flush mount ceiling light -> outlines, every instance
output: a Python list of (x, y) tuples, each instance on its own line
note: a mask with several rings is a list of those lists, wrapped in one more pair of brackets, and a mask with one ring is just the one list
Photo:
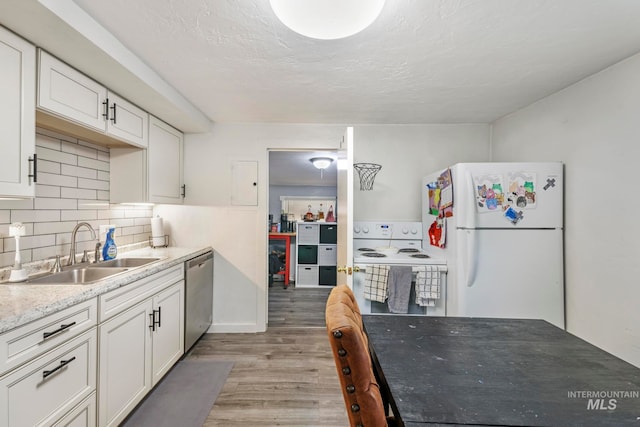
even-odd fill
[(310, 161), (313, 165), (315, 167), (320, 170), (320, 174), (322, 180), (323, 177), (323, 171), (330, 166), (333, 161), (333, 159), (328, 157), (315, 157), (310, 159)]
[(292, 30), (304, 36), (317, 39), (330, 40), (344, 38), (360, 32), (376, 20), (384, 6), (385, 0), (270, 0), (271, 7), (281, 22)]

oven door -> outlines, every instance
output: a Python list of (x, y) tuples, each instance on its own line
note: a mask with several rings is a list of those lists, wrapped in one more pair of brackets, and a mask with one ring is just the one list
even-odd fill
[[(353, 291), (362, 314), (390, 314), (387, 303), (382, 303), (365, 299), (364, 295), (366, 264), (355, 264), (353, 279)], [(408, 315), (446, 316), (446, 274), (441, 274), (441, 298), (437, 300), (434, 307), (428, 307), (420, 306), (415, 303), (415, 272), (414, 275), (410, 294)]]

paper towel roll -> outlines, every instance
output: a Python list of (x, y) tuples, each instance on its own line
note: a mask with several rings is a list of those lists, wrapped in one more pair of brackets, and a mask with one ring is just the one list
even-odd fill
[(155, 218), (151, 218), (152, 245), (155, 247), (165, 246), (165, 236), (163, 224), (163, 219), (159, 216)]

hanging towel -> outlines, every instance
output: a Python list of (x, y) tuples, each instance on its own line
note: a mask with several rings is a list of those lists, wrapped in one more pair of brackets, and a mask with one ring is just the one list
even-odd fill
[(365, 273), (364, 294), (365, 299), (378, 302), (386, 302), (388, 291), (388, 285), (389, 265), (367, 265)]
[(414, 266), (412, 271), (416, 273), (415, 291), (416, 293), (416, 303), (420, 306), (435, 306), (435, 300), (440, 298), (441, 291), (440, 286), (440, 273), (437, 265), (426, 265), (424, 266)]
[(410, 297), (412, 278), (412, 266), (391, 266), (389, 269), (388, 281), (389, 295), (388, 305), (390, 313), (407, 314)]

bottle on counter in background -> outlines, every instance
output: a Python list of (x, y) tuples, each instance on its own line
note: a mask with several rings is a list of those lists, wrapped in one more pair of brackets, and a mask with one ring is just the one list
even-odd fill
[(306, 214), (304, 216), (304, 221), (311, 222), (309, 221), (314, 221), (314, 215), (311, 210), (311, 205), (308, 205), (308, 210)]
[(324, 219), (324, 214), (322, 206), (322, 204), (320, 204), (320, 206), (318, 210), (317, 219), (319, 221), (325, 220)]
[(288, 214), (284, 213), (284, 211), (282, 211), (280, 217), (280, 232), (288, 232), (289, 230), (288, 218)]
[(333, 207), (334, 206), (330, 205), (327, 215), (326, 220), (326, 222), (335, 222)]

